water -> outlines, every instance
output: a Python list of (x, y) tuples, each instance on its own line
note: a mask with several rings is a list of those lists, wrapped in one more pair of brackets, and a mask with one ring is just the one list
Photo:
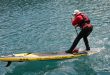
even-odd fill
[[(0, 75), (110, 75), (110, 55), (109, 51), (110, 47), (110, 33), (109, 35), (110, 29), (110, 15), (110, 0), (81, 0), (0, 0), (0, 54), (10, 54), (14, 53), (31, 52), (39, 52), (60, 51), (58, 50), (63, 51), (68, 49), (71, 45), (73, 41), (76, 36), (75, 28), (71, 26), (70, 20), (72, 12), (76, 9), (86, 12), (89, 16), (94, 27), (94, 31), (92, 33), (89, 38), (91, 47), (94, 48), (98, 48), (103, 50), (98, 54), (93, 56), (76, 59), (63, 60), (57, 61), (44, 61), (28, 62), (24, 62), (12, 63), (12, 65), (7, 68), (3, 66), (7, 64), (4, 62), (0, 62)], [(78, 47), (83, 48), (85, 48), (82, 39), (78, 45)]]

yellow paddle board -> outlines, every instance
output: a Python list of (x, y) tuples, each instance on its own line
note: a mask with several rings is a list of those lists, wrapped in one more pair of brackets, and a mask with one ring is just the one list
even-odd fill
[(34, 61), (47, 60), (59, 60), (64, 59), (77, 58), (78, 57), (91, 55), (97, 53), (97, 51), (89, 51), (86, 53), (77, 53), (71, 54), (63, 52), (56, 52), (42, 53), (21, 53), (17, 54), (5, 55), (1, 55), (0, 57), (0, 61), (2, 61), (9, 62), (7, 61), (13, 62), (17, 62), (30, 61)]

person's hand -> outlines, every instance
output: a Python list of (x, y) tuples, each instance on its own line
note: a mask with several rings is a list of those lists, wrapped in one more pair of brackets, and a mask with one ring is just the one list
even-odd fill
[(76, 28), (79, 26), (77, 25), (73, 26)]

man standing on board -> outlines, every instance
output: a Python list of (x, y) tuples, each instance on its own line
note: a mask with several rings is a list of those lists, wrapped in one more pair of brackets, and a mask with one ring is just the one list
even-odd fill
[(82, 11), (76, 10), (75, 9), (73, 14), (71, 14), (75, 17), (73, 18), (71, 18), (71, 22), (74, 27), (77, 28), (75, 27), (80, 27), (81, 30), (75, 39), (72, 45), (69, 50), (65, 51), (67, 53), (73, 53), (78, 51), (76, 50), (75, 49), (75, 48), (80, 40), (82, 38), (83, 38), (86, 48), (87, 51), (91, 50), (90, 49), (89, 43), (87, 38), (92, 31), (93, 30), (93, 26), (90, 24), (90, 20), (86, 14), (81, 12)]

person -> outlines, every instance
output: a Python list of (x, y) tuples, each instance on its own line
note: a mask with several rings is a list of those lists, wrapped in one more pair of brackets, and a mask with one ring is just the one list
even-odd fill
[(93, 29), (93, 27), (90, 22), (90, 20), (86, 14), (78, 10), (74, 10), (74, 13), (72, 14), (74, 17), (75, 18), (71, 18), (72, 25), (76, 27), (80, 27), (81, 30), (75, 39), (72, 45), (69, 50), (65, 51), (67, 53), (73, 53), (77, 51), (75, 48), (82, 37), (83, 39), (86, 47), (86, 51), (89, 51), (90, 49), (89, 43), (87, 37), (89, 36)]

